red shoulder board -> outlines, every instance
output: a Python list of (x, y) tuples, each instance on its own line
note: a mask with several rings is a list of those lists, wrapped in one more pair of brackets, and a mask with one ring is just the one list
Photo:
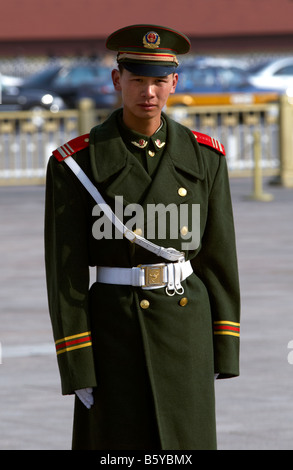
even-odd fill
[(83, 135), (75, 138), (71, 140), (65, 144), (59, 147), (55, 150), (53, 151), (53, 155), (55, 156), (57, 160), (61, 162), (62, 161), (66, 158), (85, 148), (89, 146), (89, 134), (85, 134)]
[(194, 135), (198, 142), (198, 143), (206, 145), (212, 147), (212, 148), (220, 153), (225, 156), (226, 155), (224, 146), (217, 140), (209, 136), (198, 132), (192, 131)]

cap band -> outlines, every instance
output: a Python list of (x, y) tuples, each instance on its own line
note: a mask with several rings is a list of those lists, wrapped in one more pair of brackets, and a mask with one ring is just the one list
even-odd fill
[(177, 65), (179, 64), (178, 60), (176, 56), (171, 54), (159, 53), (154, 54), (150, 53), (144, 53), (144, 54), (137, 52), (122, 52), (124, 51), (118, 53), (117, 59), (118, 63), (125, 61), (138, 61), (138, 60), (146, 62), (167, 62), (171, 64), (172, 65), (176, 64)]

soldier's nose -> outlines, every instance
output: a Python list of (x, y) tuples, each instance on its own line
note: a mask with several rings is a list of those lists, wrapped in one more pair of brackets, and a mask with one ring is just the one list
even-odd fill
[(143, 89), (142, 94), (143, 96), (147, 98), (153, 97), (154, 95), (154, 88), (151, 86), (147, 86)]

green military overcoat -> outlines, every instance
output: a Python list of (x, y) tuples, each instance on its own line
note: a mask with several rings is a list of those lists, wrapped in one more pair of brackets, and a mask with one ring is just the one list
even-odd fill
[[(55, 341), (63, 394), (72, 394), (75, 390), (87, 387), (94, 387), (94, 405), (89, 411), (76, 397), (73, 436), (73, 449), (143, 449), (190, 450), (216, 448), (214, 373), (221, 379), (239, 375), (239, 289), (234, 228), (226, 160), (225, 156), (210, 146), (199, 143), (190, 130), (165, 116), (167, 127), (167, 140), (161, 160), (153, 179), (126, 146), (121, 136), (117, 122), (118, 112), (114, 112), (107, 121), (91, 130), (89, 137), (63, 147), (64, 151), (51, 157), (47, 168), (45, 231), (45, 253), (49, 307)], [(93, 236), (93, 226), (98, 217), (92, 214), (96, 203), (62, 159), (70, 152), (113, 209), (115, 196), (123, 196), (124, 206), (137, 202), (143, 207), (146, 219), (148, 204), (183, 205), (200, 204), (200, 246), (185, 252), (186, 259), (191, 260), (194, 272), (182, 284), (185, 293), (168, 296), (164, 288), (145, 290), (139, 287), (93, 283), (89, 289), (89, 266), (133, 267), (140, 264), (166, 262), (126, 239), (104, 238), (98, 239)], [(171, 237), (168, 225), (165, 239), (153, 238), (152, 242), (181, 251), (183, 239), (178, 219), (178, 237)]]

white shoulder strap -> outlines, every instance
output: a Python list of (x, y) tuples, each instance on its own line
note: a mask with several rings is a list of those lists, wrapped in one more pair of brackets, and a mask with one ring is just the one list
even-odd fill
[(161, 247), (138, 235), (129, 229), (120, 221), (101, 195), (98, 190), (83, 171), (77, 163), (72, 157), (68, 157), (63, 160), (71, 169), (96, 202), (97, 204), (102, 205), (103, 212), (108, 218), (123, 235), (126, 238), (130, 241), (137, 244), (160, 257), (162, 257), (170, 261), (180, 261), (184, 259), (184, 254), (172, 248), (167, 248)]

